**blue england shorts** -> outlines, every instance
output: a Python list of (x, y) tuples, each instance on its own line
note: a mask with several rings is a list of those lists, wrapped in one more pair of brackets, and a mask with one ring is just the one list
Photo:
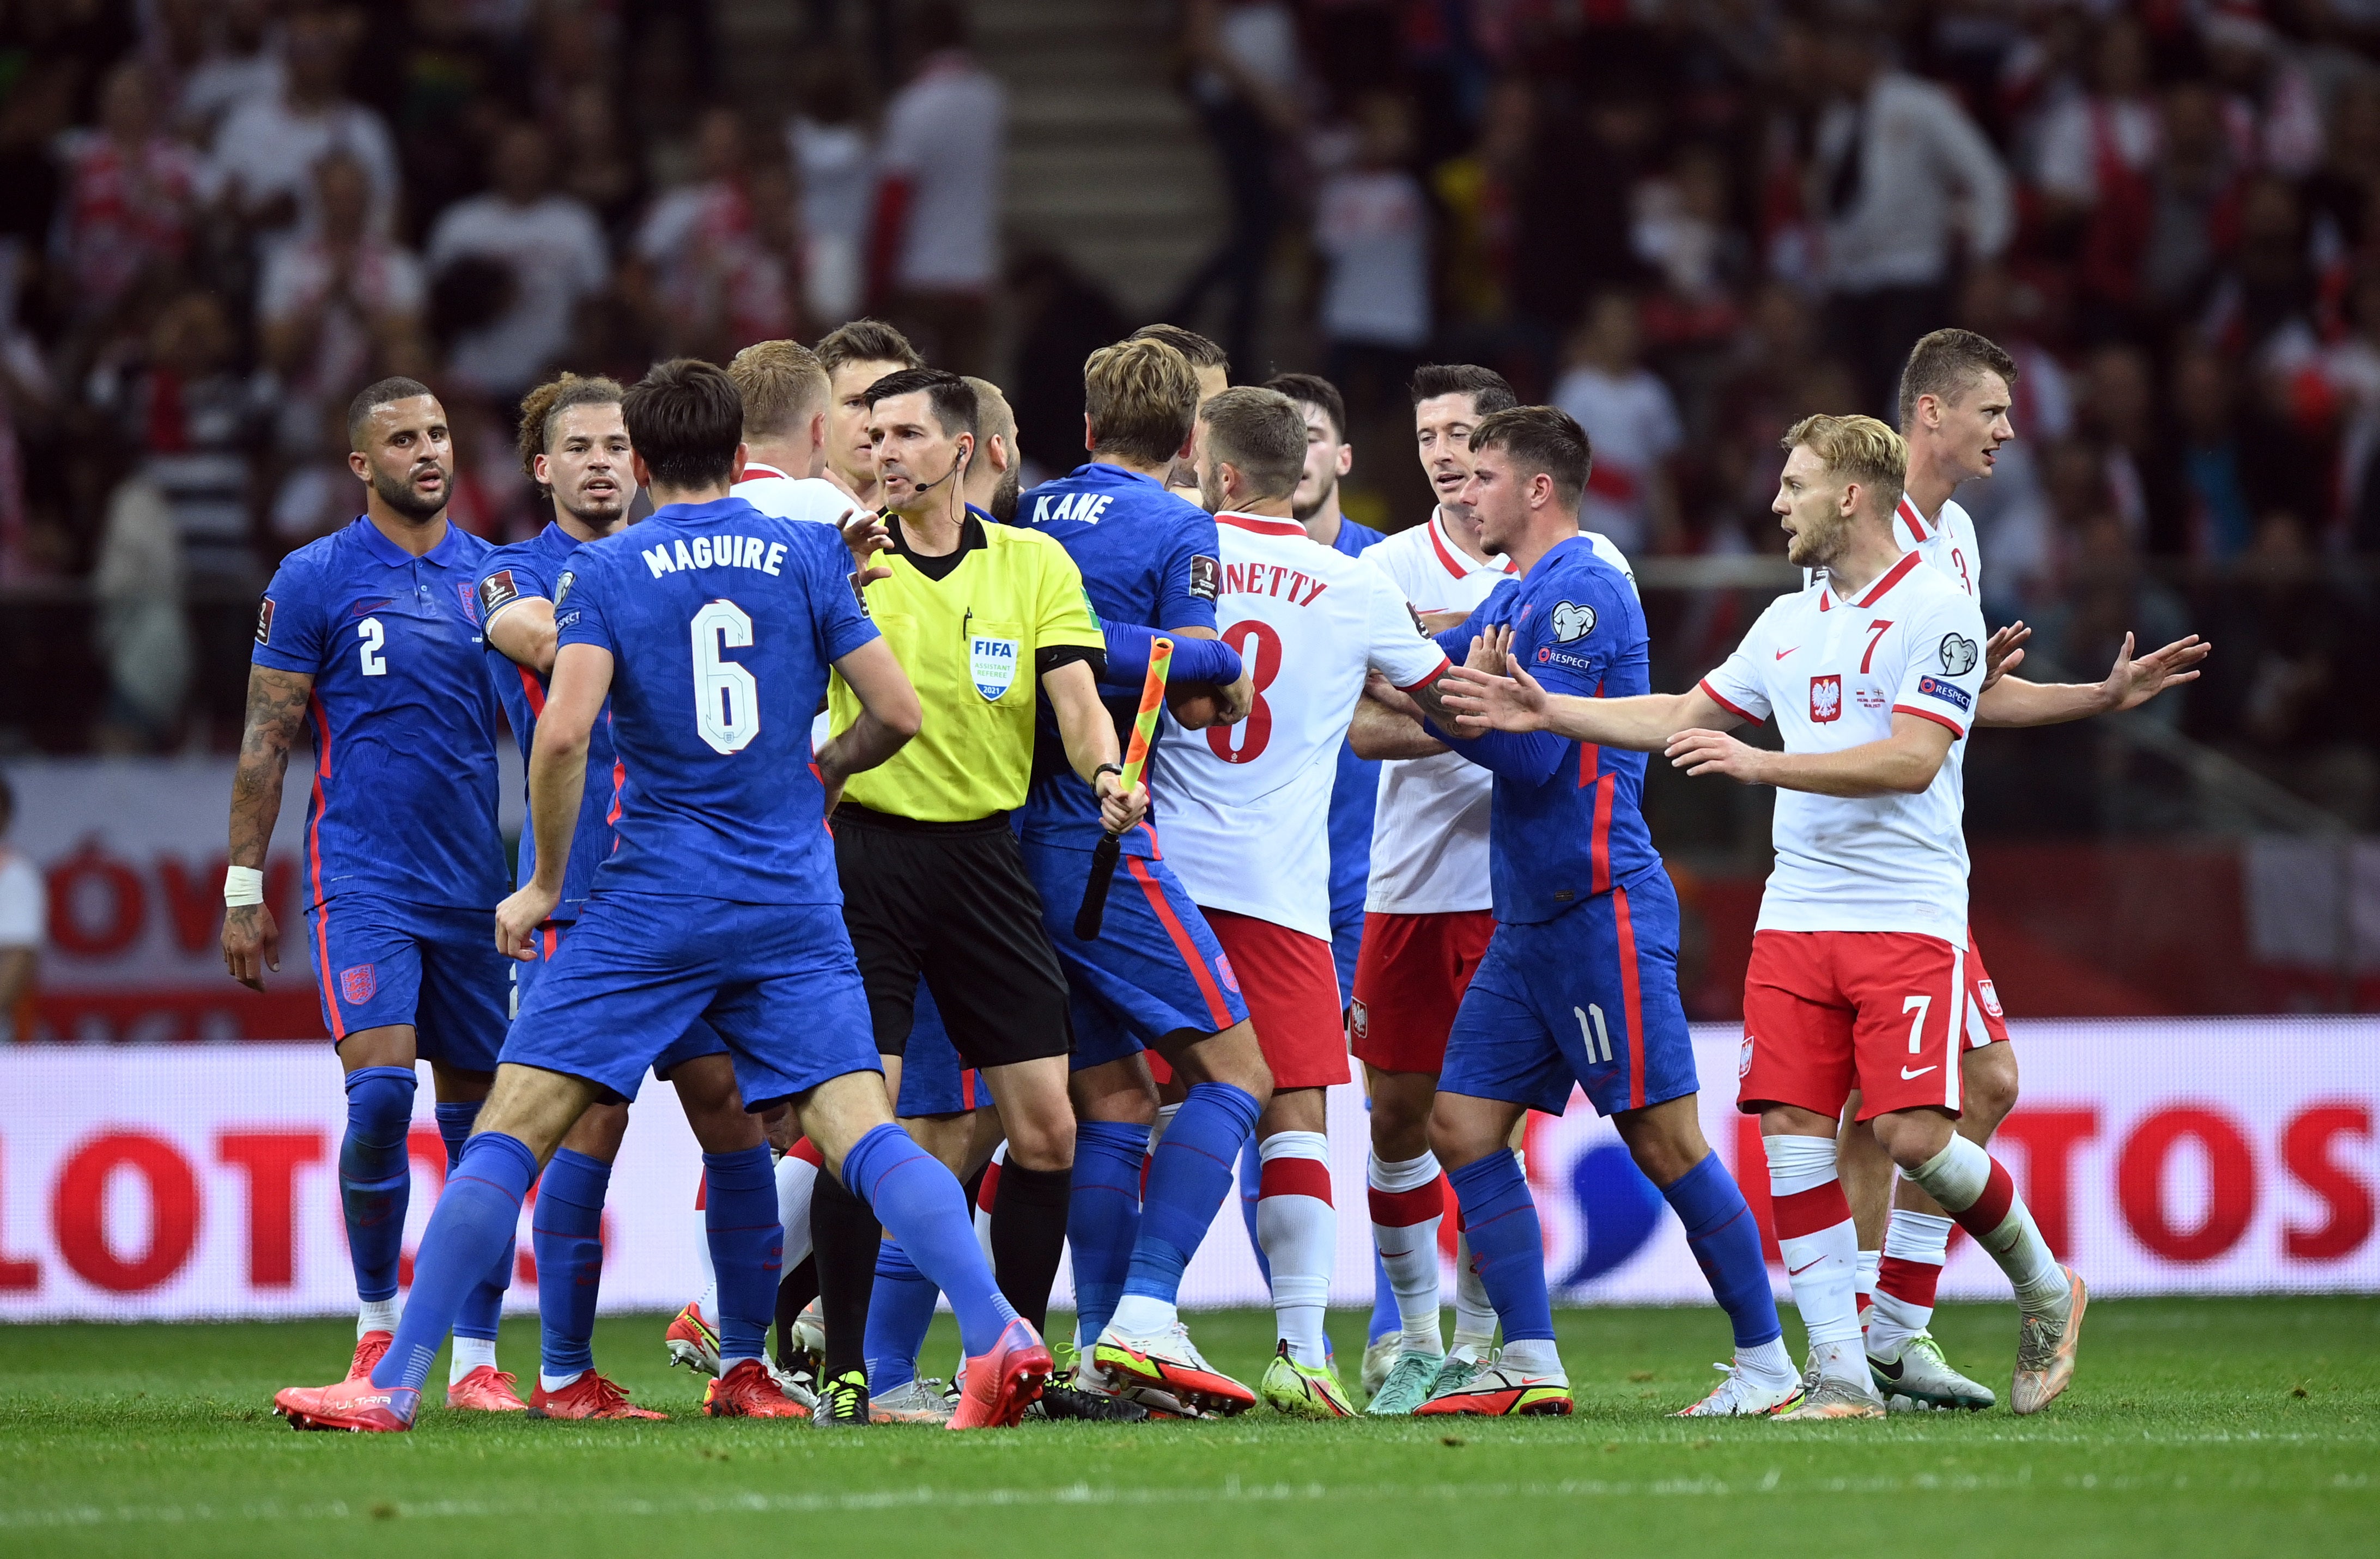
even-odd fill
[[(541, 973), (552, 966), (563, 949), (568, 945), (577, 922), (549, 922), (540, 927), (529, 947), (539, 956), (531, 961), (512, 963), (513, 993), (511, 1013), (516, 1018)], [(726, 1054), (728, 1048), (708, 1023), (698, 1018), (682, 1034), (651, 1061), (651, 1070), (665, 1082), (676, 1065), (705, 1056)]]
[(1548, 1114), (1562, 1114), (1574, 1081), (1605, 1117), (1694, 1093), (1698, 1087), (1694, 1054), (1677, 985), (1678, 905), (1666, 872), (1655, 870), (1636, 882), (1586, 900), (1548, 923), (1500, 925), (1462, 1002), (1448, 1042), (1439, 1091), (1523, 1105)]
[(508, 961), (495, 949), (492, 909), (419, 905), (373, 894), (349, 893), (308, 908), (308, 943), (325, 1025), (335, 1043), (360, 1030), (400, 1024), (414, 1026), (418, 1057), (466, 1071), (492, 1071), (505, 1042)]
[(707, 1022), (732, 1057), (747, 1108), (759, 1109), (850, 1071), (880, 1072), (864, 988), (837, 904), (754, 904), (686, 896), (601, 891), (589, 897), (562, 954), (530, 986), (504, 1046), (502, 1059), (588, 1079), (623, 1099), (634, 1099), (644, 1074), (667, 1050), (650, 1035), (684, 1036), (698, 1019)]
[(992, 1102), (977, 1071), (964, 1064), (947, 1033), (929, 990), (920, 980), (911, 1033), (902, 1057), (901, 1081), (895, 1114), (903, 1118), (953, 1115)]
[(1190, 896), (1163, 860), (1124, 856), (1116, 866), (1099, 937), (1086, 943), (1075, 937), (1073, 924), (1094, 852), (1027, 840), (1023, 840), (1024, 862), (1044, 905), (1045, 926), (1067, 977), (1075, 1043), (1072, 1066), (1076, 1071), (1133, 1055), (1170, 1033), (1186, 1031), (1202, 1036), (1223, 1031), (1246, 1019), (1247, 1009), (1229, 961)]

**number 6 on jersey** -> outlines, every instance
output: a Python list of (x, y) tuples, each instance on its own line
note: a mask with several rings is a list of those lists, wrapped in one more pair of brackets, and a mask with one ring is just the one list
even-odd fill
[(722, 658), (724, 648), (749, 648), (754, 642), (751, 617), (731, 601), (717, 598), (698, 610), (690, 622), (697, 726), (706, 743), (723, 755), (742, 751), (759, 734), (760, 724), (757, 680), (746, 667)]

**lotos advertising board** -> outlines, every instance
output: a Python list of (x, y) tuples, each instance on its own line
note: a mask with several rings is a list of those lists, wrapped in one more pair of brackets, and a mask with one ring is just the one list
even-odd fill
[[(2025, 1097), (1997, 1143), (2049, 1239), (2102, 1296), (2380, 1290), (2380, 1238), (2375, 1238), (2380, 1019), (2018, 1023)], [(346, 1311), (353, 1303), (334, 1178), (343, 1108), (334, 1060), (321, 1043), (108, 1049), (0, 1048), (0, 1321), (296, 1315)], [(1673, 1215), (1633, 1166), (1611, 1128), (1577, 1098), (1563, 1118), (1531, 1118), (1527, 1153), (1557, 1296), (1571, 1303), (1707, 1303), (1707, 1293)], [(669, 1088), (649, 1081), (633, 1116), (607, 1210), (605, 1308), (674, 1310), (699, 1287), (698, 1154)], [(1330, 1101), (1339, 1239), (1333, 1302), (1368, 1306), (1371, 1291), (1362, 1098), (1344, 1087)], [(1715, 1025), (1696, 1031), (1706, 1134), (1738, 1174), (1765, 1226), (1767, 1202), (1755, 1128), (1731, 1106), (1739, 1033)], [(1186, 1276), (1184, 1302), (1206, 1308), (1266, 1301), (1235, 1206), (1227, 1205)], [(413, 1138), (416, 1183), (408, 1227), (418, 1237), (443, 1173), (426, 1073)], [(2008, 1290), (1986, 1257), (1961, 1237), (1943, 1277), (1945, 1298), (1998, 1299)], [(528, 1213), (524, 1215), (514, 1306), (534, 1304)]]

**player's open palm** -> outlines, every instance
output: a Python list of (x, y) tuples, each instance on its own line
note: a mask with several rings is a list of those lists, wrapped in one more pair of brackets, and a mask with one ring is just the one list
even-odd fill
[(1485, 634), (1473, 635), (1464, 666), (1492, 676), (1509, 675), (1513, 630), (1508, 625), (1491, 628)]
[(1981, 690), (1987, 691), (2002, 677), (2015, 671), (2025, 659), (2024, 644), (2031, 637), (2032, 628), (2020, 620), (1993, 633), (1987, 641), (1985, 653), (1985, 675)]
[(1665, 752), (1674, 766), (1693, 777), (1714, 773), (1748, 784), (1762, 782), (1760, 767), (1767, 754), (1725, 733), (1707, 730), (1687, 730), (1671, 736)]
[(1451, 669), (1440, 683), (1441, 696), (1448, 709), (1454, 714), (1461, 735), (1476, 735), (1493, 730), (1524, 733), (1548, 729), (1548, 708), (1547, 693), (1524, 668), (1507, 659), (1508, 675), (1495, 675), (1465, 666)]
[(252, 989), (262, 991), (264, 971), (279, 972), (280, 932), (270, 907), (261, 903), (227, 908), (221, 942), (227, 970), (235, 979)]
[(2166, 690), (2199, 678), (2199, 665), (2211, 652), (2211, 646), (2193, 634), (2144, 656), (2133, 659), (2134, 635), (2129, 633), (2107, 677), (2101, 687), (2111, 709), (2123, 710), (2138, 707)]

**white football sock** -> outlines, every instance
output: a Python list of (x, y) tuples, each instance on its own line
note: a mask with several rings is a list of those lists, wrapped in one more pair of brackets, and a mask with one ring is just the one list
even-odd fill
[(1560, 1377), (1566, 1384), (1566, 1373), (1563, 1369), (1556, 1342), (1550, 1339), (1527, 1339), (1517, 1341), (1508, 1341), (1501, 1351), (1500, 1361), (1506, 1366), (1532, 1375), (1549, 1375)]
[(1289, 1345), (1292, 1360), (1309, 1367), (1322, 1367), (1327, 1361), (1324, 1324), (1335, 1244), (1335, 1209), (1331, 1203), (1327, 1139), (1322, 1132), (1281, 1131), (1259, 1143), (1260, 1174), (1257, 1220), (1258, 1238), (1271, 1271), (1271, 1286), (1280, 1337)]
[(1749, 1374), (1759, 1380), (1780, 1384), (1797, 1380), (1798, 1374), (1780, 1336), (1750, 1348), (1738, 1348), (1735, 1355), (1736, 1362)]
[(541, 1389), (550, 1394), (565, 1390), (591, 1371), (576, 1372), (564, 1375), (548, 1374), (540, 1369), (538, 1381)]
[(1954, 1134), (1946, 1147), (1925, 1165), (1906, 1173), (1976, 1239), (2009, 1276), (2022, 1302), (2035, 1307), (2062, 1299), (2070, 1287), (2006, 1170), (1979, 1145)]
[(1121, 1298), (1109, 1323), (1109, 1330), (1129, 1337), (1148, 1337), (1162, 1333), (1176, 1323), (1179, 1318), (1176, 1303), (1154, 1296), (1125, 1294)]
[[(812, 1249), (811, 1200), (820, 1166), (790, 1153), (777, 1162), (774, 1171), (777, 1200), (783, 1233), (781, 1271), (789, 1272), (808, 1257)], [(708, 1238), (702, 1242), (708, 1258)]]
[(394, 1334), (400, 1317), (400, 1304), (395, 1297), (380, 1300), (359, 1300), (357, 1331), (358, 1341), (367, 1332), (377, 1331)]
[(1868, 1386), (1869, 1376), (1864, 1352), (1858, 1346), (1861, 1335), (1854, 1291), (1858, 1254), (1855, 1228), (1836, 1174), (1834, 1140), (1815, 1137), (1767, 1136), (1763, 1139), (1770, 1173), (1775, 1225), (1793, 1298), (1823, 1373)]
[(1855, 1294), (1858, 1298), (1871, 1300), (1876, 1293), (1881, 1254), (1880, 1251), (1860, 1250), (1857, 1255)]
[(1882, 1261), (1866, 1330), (1869, 1353), (1886, 1360), (1895, 1359), (1907, 1338), (1929, 1326), (1937, 1285), (1947, 1258), (1947, 1246), (1954, 1220), (1946, 1215), (1925, 1215), (1897, 1208), (1891, 1214), (1881, 1254)]
[(493, 1339), (468, 1338), (457, 1335), (453, 1337), (450, 1371), (450, 1386), (459, 1383), (475, 1369), (481, 1367), (494, 1368), (496, 1364), (496, 1345)]
[[(1433, 1154), (1426, 1152), (1415, 1159), (1388, 1163), (1372, 1154), (1367, 1164), (1368, 1199), (1375, 1243), (1397, 1301), (1402, 1333), (1400, 1351), (1442, 1355), (1438, 1241), (1443, 1213), (1442, 1171)], [(1438, 1208), (1422, 1216), (1420, 1208)]]

